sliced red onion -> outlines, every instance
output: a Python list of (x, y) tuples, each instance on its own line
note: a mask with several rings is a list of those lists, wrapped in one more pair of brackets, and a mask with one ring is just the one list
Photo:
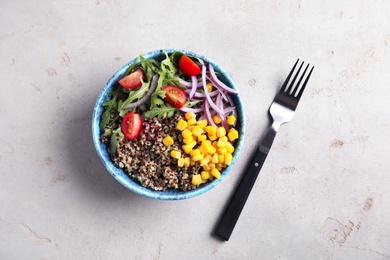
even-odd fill
[[(179, 77), (177, 77), (177, 79), (179, 82), (181, 84), (187, 88), (192, 88), (192, 82), (189, 82), (184, 80)], [(197, 88), (202, 87), (203, 85), (203, 83), (201, 82), (197, 82)]]
[(183, 107), (179, 109), (181, 110), (179, 111), (185, 112), (183, 113), (191, 112), (196, 113), (194, 114), (199, 113), (203, 111), (203, 108), (193, 108)]
[(225, 117), (226, 116), (230, 114), (230, 113), (236, 110), (236, 107), (235, 106), (232, 106), (224, 108)]
[(206, 86), (206, 67), (204, 66), (202, 66), (202, 79), (204, 92), (206, 96), (206, 100), (212, 108), (219, 114), (223, 114), (223, 111), (217, 106), (215, 104), (212, 100), (209, 94), (208, 90)]
[(195, 76), (191, 76), (192, 83), (192, 87), (190, 92), (189, 95), (190, 101), (193, 98), (195, 93), (196, 93), (197, 87), (197, 77)]
[(209, 70), (211, 78), (215, 81), (214, 83), (219, 87), (223, 89), (229, 93), (238, 94), (238, 91), (229, 87), (219, 80), (215, 73), (214, 69), (212, 65), (213, 64), (209, 64)]
[[(197, 92), (196, 91), (193, 97), (194, 98), (200, 98), (202, 99), (206, 97), (207, 96), (203, 93)], [(219, 90), (215, 90), (215, 91), (209, 93), (209, 96), (212, 97), (216, 96), (216, 95), (221, 92)], [(188, 94), (190, 94), (191, 90), (187, 89), (185, 90), (184, 91)]]
[(146, 95), (136, 102), (130, 104), (124, 107), (122, 107), (122, 110), (128, 110), (139, 106), (148, 100), (155, 90), (157, 86), (158, 74), (155, 74), (152, 79), (151, 84), (148, 91)]
[(208, 122), (208, 124), (213, 126), (217, 127), (212, 118), (212, 115), (210, 109), (209, 104), (206, 99), (205, 101), (204, 99), (203, 105), (204, 113), (205, 117)]

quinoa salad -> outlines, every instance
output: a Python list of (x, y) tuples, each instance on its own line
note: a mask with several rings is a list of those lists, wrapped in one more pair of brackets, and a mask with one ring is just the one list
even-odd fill
[(224, 84), (219, 78), (212, 65), (196, 57), (179, 52), (174, 52), (171, 54), (165, 53), (165, 58), (160, 61), (151, 59), (146, 59), (141, 55), (128, 67), (124, 75), (118, 82), (103, 105), (104, 111), (100, 121), (101, 141), (106, 144), (111, 158), (116, 167), (121, 168), (128, 176), (141, 185), (152, 190), (164, 191), (168, 189), (174, 189), (188, 191), (195, 189), (201, 185), (220, 177), (222, 170), (232, 163), (235, 147), (235, 142), (240, 135), (235, 128), (237, 119), (237, 111), (231, 95), (238, 95), (237, 91)]

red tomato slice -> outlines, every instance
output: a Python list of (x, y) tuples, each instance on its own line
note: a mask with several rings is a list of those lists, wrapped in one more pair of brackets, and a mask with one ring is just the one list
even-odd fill
[(182, 72), (188, 76), (195, 76), (200, 74), (201, 72), (201, 70), (195, 62), (186, 55), (184, 53), (180, 58), (178, 64), (179, 68)]
[(142, 85), (142, 81), (140, 81), (144, 79), (144, 73), (142, 69), (139, 69), (126, 76), (118, 81), (119, 83), (122, 87), (130, 89), (134, 89), (139, 87)]
[(183, 107), (186, 101), (186, 93), (180, 88), (176, 86), (170, 85), (168, 85), (162, 88), (162, 89), (165, 93), (165, 101), (172, 105), (174, 107), (179, 108)]
[(140, 115), (132, 112), (128, 112), (124, 117), (122, 121), (122, 131), (126, 138), (130, 139), (134, 139), (140, 134), (142, 127), (142, 120)]

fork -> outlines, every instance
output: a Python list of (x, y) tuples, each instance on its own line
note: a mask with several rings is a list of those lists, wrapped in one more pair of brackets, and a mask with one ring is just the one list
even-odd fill
[[(290, 84), (288, 84), (300, 59), (298, 59), (286, 79), (280, 90), (274, 99), (270, 107), (269, 112), (273, 119), (272, 124), (252, 158), (241, 180), (214, 231), (214, 235), (226, 241), (228, 241), (241, 213), (258, 175), (271, 147), (277, 131), (281, 125), (290, 121), (291, 120), (309, 79), (314, 68), (313, 66), (304, 81), (305, 75), (310, 64), (307, 64), (296, 85), (295, 83), (304, 63), (303, 61), (294, 76)], [(302, 80), (304, 80), (303, 84), (301, 86)]]

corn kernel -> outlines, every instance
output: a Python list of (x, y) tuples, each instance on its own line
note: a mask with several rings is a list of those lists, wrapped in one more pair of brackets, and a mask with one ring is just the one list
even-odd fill
[(191, 148), (194, 148), (197, 144), (196, 140), (193, 140), (192, 142), (188, 144)]
[(202, 135), (198, 136), (198, 140), (199, 142), (203, 142), (203, 141), (207, 140), (207, 136), (204, 134), (200, 134)]
[(226, 165), (230, 165), (232, 162), (232, 158), (233, 158), (231, 153), (226, 153), (224, 156), (224, 162)]
[(178, 161), (178, 167), (183, 167), (184, 165), (184, 163), (185, 159), (183, 158), (179, 158)]
[(201, 174), (201, 179), (204, 180), (208, 180), (211, 176), (210, 172), (208, 171), (202, 171)]
[(223, 127), (218, 127), (216, 131), (217, 138), (218, 137), (225, 136), (226, 134), (226, 129)]
[(218, 137), (215, 135), (208, 135), (209, 140), (213, 141), (217, 139)]
[(200, 174), (197, 174), (192, 176), (192, 181), (191, 181), (193, 185), (197, 185), (197, 186), (201, 184), (202, 183), (202, 179)]
[(219, 148), (217, 149), (217, 153), (220, 155), (223, 155), (227, 153), (227, 149), (224, 147)]
[(205, 164), (207, 165), (203, 165), (203, 169), (206, 171), (210, 171), (211, 169), (209, 165), (210, 164)]
[(202, 154), (198, 154), (198, 155), (191, 156), (191, 159), (196, 162), (202, 160), (203, 159), (203, 155)]
[(199, 137), (203, 132), (203, 129), (200, 127), (196, 125), (196, 126), (193, 127), (192, 131), (192, 135), (197, 136), (195, 137)]
[(182, 131), (187, 127), (187, 122), (185, 120), (181, 119), (180, 118), (176, 126), (176, 129)]
[(238, 138), (238, 131), (235, 129), (233, 128), (229, 130), (228, 135), (229, 141), (232, 142)]
[(206, 165), (210, 162), (211, 158), (211, 155), (207, 154), (202, 157), (204, 158), (200, 160), (200, 164), (201, 166)]
[(191, 135), (189, 138), (185, 138), (184, 137), (183, 142), (188, 145), (189, 144), (191, 144), (194, 140), (194, 139)]
[(212, 163), (209, 163), (208, 165), (210, 169), (210, 171), (216, 167), (216, 164)]
[(200, 128), (205, 128), (206, 127), (208, 123), (206, 119), (202, 119), (202, 120), (197, 121), (197, 126), (202, 127)]
[(206, 126), (206, 131), (209, 136), (212, 136), (216, 135), (216, 129), (218, 129), (214, 126)]
[(218, 148), (217, 143), (218, 145), (218, 141), (213, 141), (212, 144), (213, 147)]
[(185, 153), (188, 154), (191, 152), (193, 147), (192, 147), (188, 144), (184, 145), (182, 145), (182, 148)]
[(186, 129), (182, 131), (182, 134), (183, 138), (188, 138), (192, 137), (192, 132), (190, 130)]
[(202, 152), (198, 149), (193, 149), (190, 153), (191, 156), (200, 155), (201, 153)]
[(211, 175), (215, 177), (215, 178), (219, 178), (220, 176), (220, 172), (217, 168), (213, 168), (211, 171)]
[(225, 167), (221, 164), (217, 164), (215, 168), (219, 171), (220, 171)]
[(187, 112), (185, 115), (185, 118), (188, 120), (197, 118), (196, 117), (196, 116), (194, 112)]
[(212, 117), (212, 118), (215, 124), (220, 124), (221, 123), (221, 119), (220, 116), (216, 115), (215, 115), (213, 116)]
[(176, 150), (172, 150), (170, 154), (172, 155), (170, 156), (176, 159), (179, 159), (181, 156), (181, 152)]
[(211, 161), (214, 165), (215, 164), (219, 162), (218, 154), (215, 153), (212, 157)]
[(210, 145), (208, 145), (207, 148), (207, 153), (211, 154), (215, 154), (216, 152), (216, 148), (214, 146)]
[(233, 145), (229, 142), (227, 142), (226, 147), (228, 153), (233, 153), (235, 149)]
[(226, 147), (226, 146), (228, 142), (228, 138), (225, 136), (223, 136), (219, 138), (217, 142), (217, 147)]
[(197, 161), (192, 160), (192, 158), (190, 158), (190, 166), (194, 166), (196, 162)]
[(190, 158), (189, 157), (185, 157), (184, 160), (184, 167), (188, 168), (190, 165)]
[(174, 141), (171, 136), (167, 135), (169, 136), (166, 136), (163, 140), (164, 145), (167, 146), (171, 146), (174, 142)]
[(197, 122), (195, 118), (192, 118), (187, 121), (187, 125), (190, 126), (196, 125)]
[(210, 82), (209, 81), (206, 85), (208, 92), (212, 92), (213, 86), (214, 85)]
[(236, 120), (235, 116), (231, 115), (227, 118), (227, 124), (229, 125), (233, 125), (234, 124)]
[(224, 155), (225, 154), (218, 154), (218, 163), (224, 163), (225, 158)]

